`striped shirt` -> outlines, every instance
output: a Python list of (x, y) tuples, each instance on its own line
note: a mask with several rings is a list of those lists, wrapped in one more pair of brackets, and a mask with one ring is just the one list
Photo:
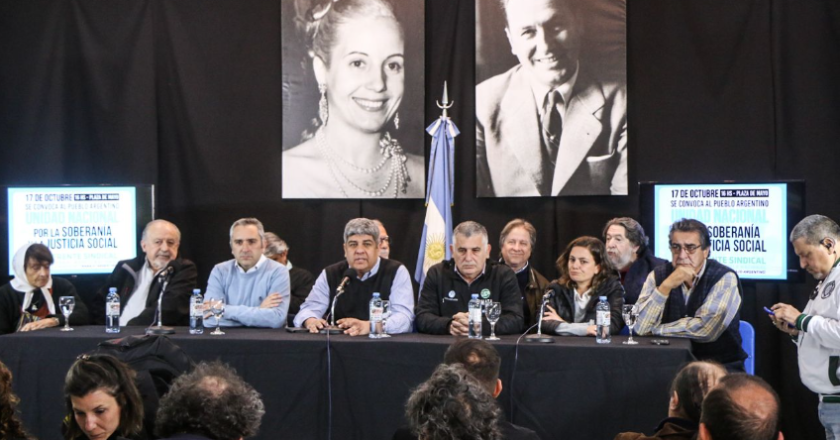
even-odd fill
[(711, 342), (717, 340), (730, 324), (739, 310), (741, 302), (741, 298), (738, 292), (737, 278), (733, 272), (727, 273), (714, 285), (703, 303), (697, 310), (693, 317), (685, 317), (669, 323), (661, 324), (662, 316), (668, 295), (660, 293), (656, 285), (654, 271), (648, 275), (637, 302), (640, 310), (638, 320), (633, 329), (640, 335), (649, 335), (683, 337), (695, 339), (701, 342)]

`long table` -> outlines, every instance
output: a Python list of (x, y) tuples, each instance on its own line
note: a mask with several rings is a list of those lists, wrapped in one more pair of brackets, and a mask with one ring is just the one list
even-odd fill
[[(340, 335), (330, 337), (329, 349), (325, 335), (293, 334), (278, 330), (227, 328), (225, 336), (189, 335), (186, 327), (169, 337), (196, 361), (220, 359), (230, 365), (263, 395), (266, 411), (258, 439), (337, 439), (390, 439), (395, 429), (404, 424), (404, 404), (413, 388), (425, 380), (441, 360), (453, 337), (406, 334), (378, 340)], [(613, 337), (611, 345), (596, 345), (594, 338), (557, 337), (554, 344), (516, 343), (517, 336), (505, 336), (493, 343), (502, 357), (501, 377), (505, 388), (498, 400), (509, 420), (534, 430), (544, 439), (611, 439), (620, 431), (650, 432), (667, 412), (669, 382), (681, 364), (693, 359), (688, 341), (672, 338), (668, 346), (651, 345), (649, 338), (640, 338), (637, 346), (622, 345), (625, 336)], [(77, 355), (95, 349), (99, 342), (114, 338), (99, 327), (79, 327), (73, 332), (59, 332), (58, 328), (0, 336), (0, 358), (14, 374), (14, 388), (21, 398), (20, 409), (27, 428), (40, 439), (58, 439), (63, 410), (63, 378)], [(143, 328), (127, 327), (119, 336), (143, 334)]]

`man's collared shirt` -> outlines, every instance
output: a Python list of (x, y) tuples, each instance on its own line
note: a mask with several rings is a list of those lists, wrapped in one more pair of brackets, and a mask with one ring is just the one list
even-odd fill
[[(695, 339), (701, 342), (711, 342), (716, 340), (727, 328), (739, 310), (741, 302), (736, 274), (730, 272), (726, 273), (718, 282), (713, 285), (703, 304), (699, 307), (693, 317), (685, 317), (669, 323), (661, 324), (663, 312), (668, 297), (657, 290), (654, 271), (648, 275), (637, 302), (640, 312), (634, 330), (641, 335), (651, 334), (661, 336), (685, 337)], [(692, 285), (696, 285), (704, 274), (706, 262), (699, 276)], [(683, 294), (686, 295), (686, 288), (683, 284)]]
[[(385, 330), (388, 334), (407, 333), (412, 331), (412, 323), (414, 319), (414, 293), (409, 274), (404, 266), (400, 265), (394, 277), (389, 298), (391, 305), (391, 315), (386, 323)], [(326, 271), (322, 270), (305, 301), (301, 306), (299, 313), (295, 316), (294, 323), (295, 327), (301, 327), (306, 320), (310, 318), (321, 319), (330, 307), (330, 288), (327, 280)], [(377, 257), (377, 262), (371, 270), (358, 279), (365, 281), (377, 274), (380, 267), (381, 257)]]
[(120, 326), (127, 326), (129, 321), (140, 315), (146, 307), (146, 303), (151, 285), (155, 277), (155, 274), (151, 266), (149, 265), (148, 260), (144, 260), (144, 264), (141, 269), (137, 274), (135, 287), (126, 304), (120, 317)]
[[(575, 72), (569, 80), (559, 86), (552, 88), (544, 85), (535, 81), (529, 81), (539, 114), (539, 121), (544, 121), (545, 112), (550, 109), (546, 109), (549, 94), (555, 91), (559, 91), (563, 99), (564, 106), (567, 108), (572, 97), (572, 93), (580, 70), (578, 61)], [(565, 121), (565, 115), (562, 111), (560, 115), (564, 123)], [(543, 129), (546, 127), (539, 127)]]

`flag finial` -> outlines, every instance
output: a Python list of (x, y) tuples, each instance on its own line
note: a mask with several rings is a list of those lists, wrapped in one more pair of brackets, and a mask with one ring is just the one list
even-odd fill
[(447, 81), (444, 82), (442, 104), (440, 101), (436, 101), (438, 107), (443, 110), (442, 117), (447, 118), (448, 114), (447, 110), (452, 107), (455, 101), (449, 102), (448, 96)]

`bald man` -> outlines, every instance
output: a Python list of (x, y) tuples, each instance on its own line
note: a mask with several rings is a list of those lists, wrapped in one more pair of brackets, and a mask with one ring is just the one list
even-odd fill
[(762, 378), (737, 372), (724, 377), (706, 396), (702, 404), (698, 439), (703, 440), (784, 440), (779, 428), (780, 416), (779, 418), (780, 403), (778, 395)]
[[(143, 252), (135, 258), (118, 262), (115, 268), (92, 302), (91, 315), (95, 324), (105, 324), (105, 299), (110, 287), (116, 287), (120, 296), (121, 307), (120, 326), (150, 326), (153, 322), (158, 301), (164, 281), (168, 281), (161, 307), (163, 324), (173, 326), (189, 326), (189, 302), (192, 291), (196, 286), (197, 270), (195, 264), (190, 261), (179, 257), (179, 250), (181, 235), (176, 225), (165, 220), (153, 220), (146, 225), (142, 233), (140, 245)], [(164, 270), (171, 266), (173, 271), (164, 277)]]

